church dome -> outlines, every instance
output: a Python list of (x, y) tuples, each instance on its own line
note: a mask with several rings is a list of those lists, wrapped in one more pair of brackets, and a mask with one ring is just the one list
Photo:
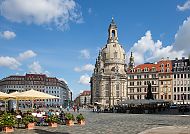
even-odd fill
[(101, 56), (103, 57), (103, 61), (106, 63), (116, 63), (125, 64), (126, 55), (124, 50), (120, 44), (118, 42), (117, 26), (116, 25), (112, 17), (112, 21), (110, 25), (109, 24), (108, 34), (108, 38), (106, 46), (103, 48), (102, 49)]
[(106, 63), (116, 63), (125, 64), (126, 56), (125, 52), (121, 45), (117, 43), (113, 42), (108, 44), (102, 49), (102, 50), (101, 54), (103, 58), (103, 61)]

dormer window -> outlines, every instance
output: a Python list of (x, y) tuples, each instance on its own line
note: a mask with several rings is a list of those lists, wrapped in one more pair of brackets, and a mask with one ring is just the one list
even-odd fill
[(155, 72), (156, 70), (156, 68), (154, 67), (152, 67), (152, 71)]
[(138, 67), (137, 72), (141, 72), (141, 69), (139, 68)]
[(144, 68), (144, 72), (148, 72), (148, 68), (146, 68), (148, 67)]

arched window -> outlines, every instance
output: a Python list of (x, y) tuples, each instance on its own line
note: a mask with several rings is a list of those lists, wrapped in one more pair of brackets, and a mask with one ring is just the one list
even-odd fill
[(112, 39), (116, 38), (115, 37), (115, 30), (112, 30)]

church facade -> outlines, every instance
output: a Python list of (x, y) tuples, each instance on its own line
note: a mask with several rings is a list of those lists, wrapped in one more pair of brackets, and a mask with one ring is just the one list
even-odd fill
[(107, 43), (100, 51), (97, 59), (96, 60), (94, 71), (92, 75), (90, 83), (91, 83), (91, 92), (92, 104), (97, 103), (97, 102), (110, 107), (117, 104), (119, 102), (123, 100), (127, 99), (127, 75), (126, 70), (127, 72), (126, 66), (127, 68), (126, 61), (126, 54), (121, 44), (120, 45), (118, 39), (117, 26), (113, 19), (112, 20), (110, 26), (109, 24), (108, 32), (108, 36)]

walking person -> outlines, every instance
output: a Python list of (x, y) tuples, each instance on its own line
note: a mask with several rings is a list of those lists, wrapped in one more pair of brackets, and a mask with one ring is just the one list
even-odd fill
[(79, 105), (77, 105), (77, 111), (79, 114), (79, 109), (80, 109)]

